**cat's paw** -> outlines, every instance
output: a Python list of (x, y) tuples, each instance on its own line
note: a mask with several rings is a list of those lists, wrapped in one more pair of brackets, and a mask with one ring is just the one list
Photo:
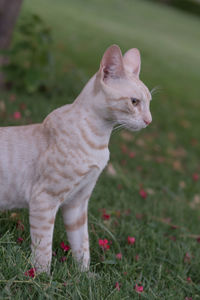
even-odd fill
[(94, 272), (89, 271), (86, 273), (88, 278), (91, 279), (96, 279), (94, 280), (100, 279), (100, 275), (99, 274)]

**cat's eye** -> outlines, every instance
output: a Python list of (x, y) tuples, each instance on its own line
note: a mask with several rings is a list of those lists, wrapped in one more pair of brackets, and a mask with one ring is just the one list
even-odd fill
[(137, 106), (139, 104), (140, 100), (136, 98), (132, 97), (131, 100), (132, 104), (135, 106)]

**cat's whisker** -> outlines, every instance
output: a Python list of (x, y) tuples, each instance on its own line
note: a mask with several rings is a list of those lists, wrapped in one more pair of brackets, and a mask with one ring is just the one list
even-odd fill
[(152, 96), (160, 92), (162, 89), (160, 86), (155, 86), (150, 92)]
[(122, 129), (126, 128), (127, 126), (125, 124), (121, 124), (117, 126), (113, 129), (112, 134), (116, 133), (117, 132)]
[(119, 129), (125, 125), (122, 124), (117, 126), (112, 130), (116, 130)]

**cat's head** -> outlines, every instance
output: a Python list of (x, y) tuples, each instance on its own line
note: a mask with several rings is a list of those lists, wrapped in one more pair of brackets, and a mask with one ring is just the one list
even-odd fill
[(107, 114), (108, 118), (115, 124), (121, 124), (130, 130), (137, 131), (145, 127), (152, 122), (152, 117), (150, 111), (151, 94), (148, 89), (139, 78), (140, 69), (141, 63), (139, 50), (135, 48), (128, 50), (123, 57), (120, 49), (117, 45), (113, 45), (107, 49), (103, 56), (98, 73), (98, 79), (101, 89), (105, 95)]

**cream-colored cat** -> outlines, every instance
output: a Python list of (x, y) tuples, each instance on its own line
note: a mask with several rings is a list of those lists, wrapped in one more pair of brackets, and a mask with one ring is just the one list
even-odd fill
[(151, 95), (148, 89), (139, 79), (140, 65), (140, 55), (138, 49), (131, 49), (122, 56), (119, 46), (112, 45), (105, 53), (102, 59), (99, 71), (92, 77), (76, 100), (70, 105), (66, 105), (55, 110), (47, 116), (43, 123), (25, 126), (0, 128), (0, 209), (7, 209), (28, 207), (30, 215), (30, 226), (34, 264), (38, 272), (45, 271), (49, 272), (52, 253), (52, 239), (55, 219), (58, 208), (62, 209), (65, 227), (74, 257), (80, 264), (82, 270), (88, 270), (90, 261), (89, 248), (87, 210), (89, 198), (99, 176), (109, 160), (108, 144), (113, 127), (117, 124), (121, 124), (134, 131), (146, 127), (152, 120), (149, 106)]

